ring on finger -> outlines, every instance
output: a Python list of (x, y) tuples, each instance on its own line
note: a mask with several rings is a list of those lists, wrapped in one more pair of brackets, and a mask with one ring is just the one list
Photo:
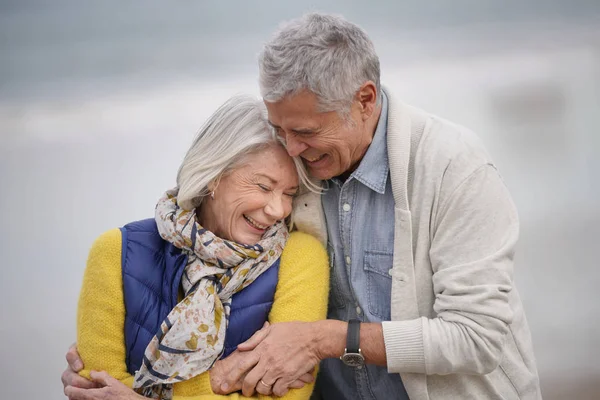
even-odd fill
[(259, 383), (260, 383), (265, 386), (265, 387), (270, 388), (273, 386), (272, 384), (270, 385), (266, 383), (261, 379)]

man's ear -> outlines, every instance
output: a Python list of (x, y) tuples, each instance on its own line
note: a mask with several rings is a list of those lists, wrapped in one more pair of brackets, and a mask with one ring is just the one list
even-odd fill
[(378, 92), (375, 83), (371, 81), (367, 81), (362, 85), (357, 92), (356, 96), (360, 106), (361, 115), (363, 120), (366, 120), (372, 116), (375, 110), (377, 102)]

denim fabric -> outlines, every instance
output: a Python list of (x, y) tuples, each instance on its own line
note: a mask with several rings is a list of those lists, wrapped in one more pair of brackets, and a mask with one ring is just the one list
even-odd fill
[[(377, 322), (390, 320), (391, 275), (394, 235), (394, 202), (389, 175), (387, 148), (387, 99), (384, 93), (381, 114), (373, 140), (359, 166), (344, 183), (335, 178), (327, 182), (328, 188), (323, 197), (323, 206), (327, 222), (329, 242), (328, 247), (331, 269), (331, 285), (328, 318), (346, 321), (352, 318), (357, 318), (365, 322)], [(322, 362), (317, 387), (323, 399), (409, 399), (398, 374), (388, 374), (386, 368), (371, 365), (358, 369), (345, 366), (339, 359), (327, 359)]]

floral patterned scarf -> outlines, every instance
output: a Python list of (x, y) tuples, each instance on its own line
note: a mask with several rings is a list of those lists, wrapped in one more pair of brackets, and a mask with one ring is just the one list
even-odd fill
[(165, 400), (172, 399), (172, 383), (187, 380), (210, 369), (223, 352), (226, 329), (229, 321), (231, 296), (247, 286), (279, 259), (288, 237), (288, 233), (284, 223), (279, 222), (268, 229), (259, 243), (249, 246), (221, 239), (202, 227), (197, 221), (195, 211), (182, 210), (177, 204), (178, 188), (165, 192), (156, 207), (155, 218), (161, 237), (183, 251), (189, 257), (181, 280), (185, 298), (173, 309), (162, 323), (159, 331), (146, 348), (142, 366), (135, 376), (133, 387), (140, 393), (148, 397)]

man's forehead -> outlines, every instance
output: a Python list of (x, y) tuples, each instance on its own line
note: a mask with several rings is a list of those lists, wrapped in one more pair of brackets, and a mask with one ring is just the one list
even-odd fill
[(296, 113), (319, 113), (318, 104), (318, 97), (313, 93), (307, 90), (287, 95), (277, 101), (272, 102), (264, 101), (269, 111), (280, 111), (278, 112), (292, 111)]
[(273, 103), (267, 103), (268, 119), (271, 125), (278, 127), (284, 125), (289, 128), (308, 128), (313, 129), (321, 125), (323, 119), (326, 115), (311, 104), (307, 104), (303, 99), (292, 98)]

